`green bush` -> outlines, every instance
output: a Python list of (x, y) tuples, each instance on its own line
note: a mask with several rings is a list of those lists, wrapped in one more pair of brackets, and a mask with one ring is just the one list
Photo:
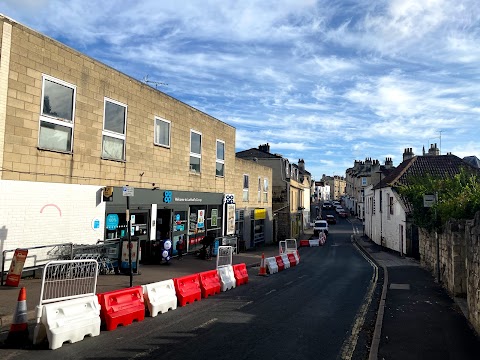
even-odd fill
[[(419, 177), (411, 177), (407, 178), (407, 185), (401, 185), (395, 188), (408, 204), (411, 208), (414, 222), (417, 226), (430, 230), (436, 229), (441, 230), (442, 225), (446, 223), (449, 219), (472, 219), (476, 212), (480, 210), (480, 176), (476, 173), (462, 169), (460, 173), (450, 178), (441, 178), (428, 175)], [(438, 201), (432, 208), (425, 208), (423, 202), (423, 196), (426, 194), (433, 194), (438, 193)]]

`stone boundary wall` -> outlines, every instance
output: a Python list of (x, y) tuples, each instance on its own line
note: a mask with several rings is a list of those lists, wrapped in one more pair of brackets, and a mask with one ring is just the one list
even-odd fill
[[(480, 335), (480, 212), (477, 212), (474, 219), (459, 221), (452, 220), (446, 223), (443, 233), (438, 234), (439, 247), (440, 280), (451, 296), (466, 297), (469, 315), (469, 321)], [(423, 229), (420, 229), (419, 237), (420, 251), (420, 259), (421, 265), (430, 271), (435, 277), (437, 274), (436, 266), (437, 260), (435, 232), (430, 233)]]

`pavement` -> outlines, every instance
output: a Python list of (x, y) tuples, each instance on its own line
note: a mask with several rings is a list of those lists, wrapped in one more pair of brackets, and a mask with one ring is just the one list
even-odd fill
[[(464, 302), (451, 299), (441, 285), (436, 283), (432, 275), (420, 266), (417, 260), (401, 256), (397, 253), (389, 251), (366, 238), (358, 234), (352, 237), (361, 250), (376, 264), (383, 269), (384, 275), (383, 289), (379, 304), (372, 302), (372, 306), (376, 306), (376, 322), (368, 359), (478, 359), (480, 352), (480, 339), (468, 323), (460, 305)], [(155, 265), (140, 265), (138, 275), (133, 276), (133, 285), (142, 285), (215, 269), (217, 261), (200, 259), (188, 253), (182, 260), (172, 259), (169, 264)], [(22, 279), (18, 288), (0, 286), (0, 338), (5, 336), (9, 329), (15, 309), (20, 288), (25, 286), (27, 293), (28, 322), (32, 325), (35, 321), (35, 307), (39, 302), (41, 286), (41, 279)], [(233, 255), (233, 264), (245, 263), (248, 268), (259, 267), (263, 253), (266, 258), (278, 254), (278, 244), (270, 244)], [(126, 275), (98, 275), (97, 293), (130, 287), (130, 277)], [(300, 238), (308, 238), (313, 234), (313, 230), (307, 230)], [(355, 220), (350, 221), (355, 225)]]
[(360, 247), (378, 266), (383, 268), (384, 276), (383, 289), (377, 314), (377, 319), (370, 351), (369, 359), (433, 359), (437, 360), (446, 359), (480, 359), (480, 339), (467, 320), (465, 303), (464, 299), (452, 299), (441, 285), (436, 282), (432, 274), (420, 266), (419, 260), (401, 256), (376, 244), (366, 237), (357, 235), (354, 240)]

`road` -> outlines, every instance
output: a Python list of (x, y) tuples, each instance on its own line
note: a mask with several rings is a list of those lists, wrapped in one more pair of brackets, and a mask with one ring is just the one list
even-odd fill
[(349, 358), (355, 349), (357, 331), (351, 331), (360, 327), (362, 318), (360, 309), (370, 294), (371, 281), (374, 274), (374, 268), (351, 243), (352, 225), (342, 218), (337, 225), (331, 225), (327, 242), (324, 247), (300, 248), (301, 261), (297, 266), (267, 277), (256, 276), (258, 268), (249, 269), (249, 283), (228, 291), (178, 309), (110, 332), (104, 331), (98, 337), (88, 338), (74, 344), (65, 344), (58, 350), (0, 350), (3, 359), (49, 359), (53, 358), (72, 359), (207, 359), (270, 359), (277, 358), (300, 359), (326, 359)]

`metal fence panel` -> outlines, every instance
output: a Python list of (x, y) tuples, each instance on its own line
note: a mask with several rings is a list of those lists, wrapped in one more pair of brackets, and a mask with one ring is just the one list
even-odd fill
[(219, 246), (217, 256), (217, 261), (216, 268), (222, 267), (224, 266), (233, 265), (233, 256), (234, 248), (231, 246)]
[(39, 305), (86, 296), (95, 295), (99, 265), (97, 261), (92, 259), (87, 259), (83, 260), (69, 260), (51, 261), (45, 265), (42, 278), (42, 286), (40, 296), (40, 301)]

